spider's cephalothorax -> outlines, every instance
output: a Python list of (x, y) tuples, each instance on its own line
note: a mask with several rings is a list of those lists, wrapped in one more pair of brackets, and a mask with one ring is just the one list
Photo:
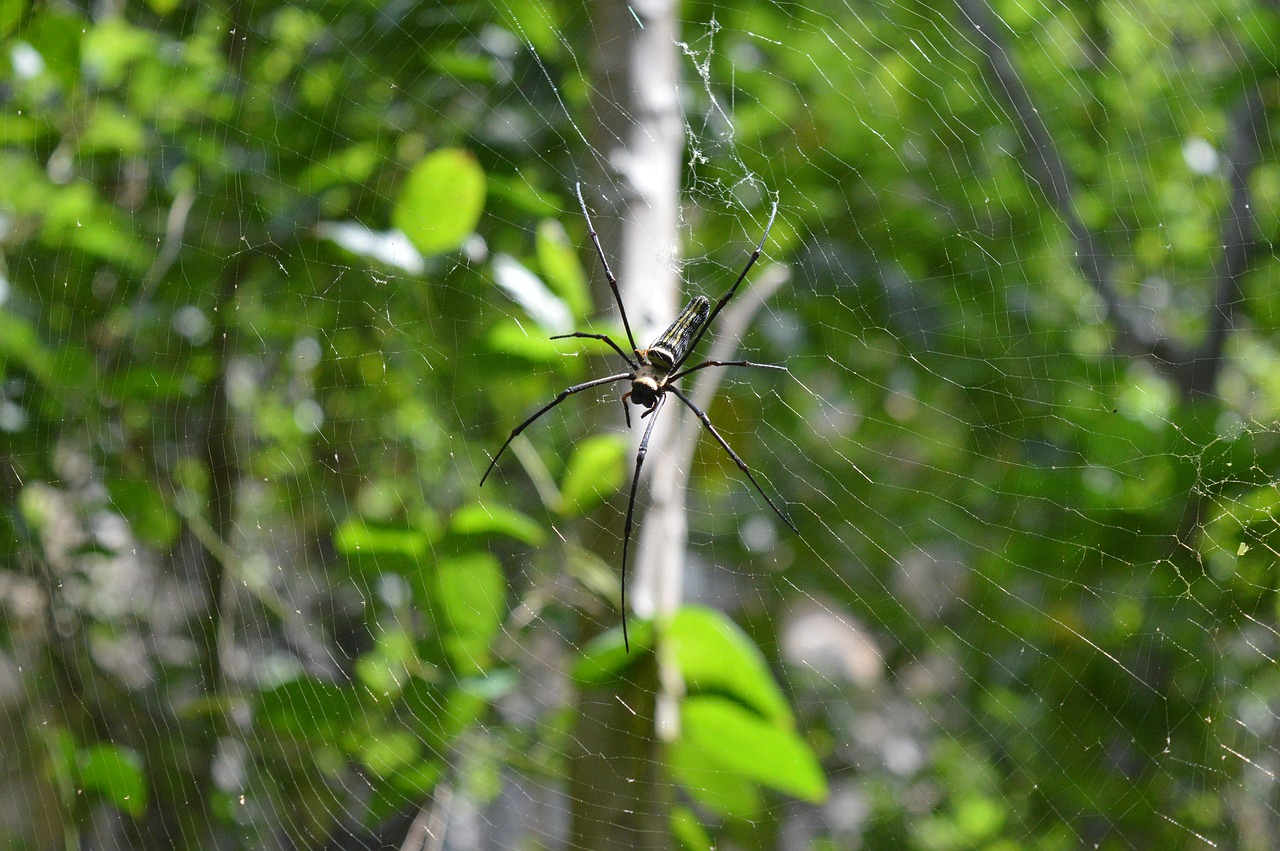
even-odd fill
[[(520, 433), (545, 413), (569, 396), (597, 386), (624, 380), (631, 382), (631, 390), (621, 397), (628, 428), (631, 423), (628, 401), (645, 409), (642, 419), (659, 412), (668, 392), (673, 394), (697, 416), (702, 425), (724, 449), (770, 507), (793, 532), (797, 529), (761, 487), (747, 466), (710, 422), (709, 418), (675, 385), (678, 380), (695, 371), (710, 367), (740, 366), (785, 370), (784, 366), (738, 361), (708, 360), (686, 369), (680, 369), (697, 346), (706, 330), (733, 296), (760, 255), (777, 212), (777, 202), (773, 204), (762, 238), (733, 285), (714, 305), (704, 296), (695, 296), (665, 331), (646, 349), (639, 349), (636, 345), (617, 283), (590, 219), (579, 184), (577, 194), (590, 237), (604, 268), (605, 275), (617, 304), (634, 357), (630, 356), (608, 335), (580, 332), (555, 336), (551, 339), (575, 337), (599, 340), (610, 346), (630, 367), (629, 371), (595, 379), (567, 388), (514, 429), (495, 455), (481, 479), (482, 486), (505, 450)], [(655, 415), (646, 426), (638, 448), (624, 529), (621, 576), (621, 602), (624, 643), (629, 651), (626, 623), (626, 569), (639, 477), (655, 422)]]

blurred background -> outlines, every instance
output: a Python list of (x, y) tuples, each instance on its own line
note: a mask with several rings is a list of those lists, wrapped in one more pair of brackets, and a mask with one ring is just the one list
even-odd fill
[[(856, 2), (477, 2), (18, 0), (0, 5), (0, 549), (0, 848), (790, 849), (1270, 849), (1280, 833), (1280, 584), (1277, 281), (1280, 5), (1259, 0)], [(629, 344), (574, 189), (579, 183), (642, 348), (693, 295), (723, 295), (760, 245), (763, 254), (694, 356), (786, 365), (787, 371), (708, 369), (681, 382), (799, 531), (788, 530), (698, 421), (666, 405), (638, 491), (627, 586), (630, 651), (621, 642), (621, 550), (639, 428), (626, 429), (615, 383), (572, 395), (514, 440), (481, 489), (480, 477), (512, 429), (565, 388), (623, 368), (599, 341), (547, 339), (579, 329)]]

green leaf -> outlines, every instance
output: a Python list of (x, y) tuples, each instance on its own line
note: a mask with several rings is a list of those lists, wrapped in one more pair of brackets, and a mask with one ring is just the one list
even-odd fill
[(106, 484), (112, 504), (128, 521), (133, 532), (148, 543), (159, 548), (167, 548), (176, 538), (180, 529), (180, 522), (178, 516), (159, 491), (152, 483), (142, 479), (120, 478), (110, 478)]
[(163, 16), (168, 14), (176, 9), (180, 4), (180, 0), (147, 0), (147, 3), (156, 14)]
[(417, 669), (418, 661), (413, 639), (405, 629), (386, 629), (378, 635), (374, 649), (359, 658), (355, 667), (357, 677), (374, 695), (396, 695), (410, 678), (410, 672)]
[(483, 210), (486, 186), (484, 174), (472, 153), (462, 149), (442, 149), (426, 156), (411, 172), (401, 189), (392, 216), (392, 223), (403, 232), (423, 255), (430, 256), (457, 250), (474, 231)]
[(421, 559), (427, 555), (433, 536), (423, 529), (407, 525), (370, 523), (356, 516), (342, 524), (334, 533), (334, 544), (339, 552), (347, 556), (388, 554), (406, 556), (412, 559)]
[(429, 794), (435, 787), (443, 773), (443, 764), (436, 760), (419, 760), (412, 764), (397, 771), (387, 779), (394, 790), (399, 793), (396, 803), (402, 803), (405, 798), (417, 799)]
[(572, 676), (575, 681), (584, 685), (599, 685), (617, 680), (624, 670), (641, 658), (653, 647), (654, 633), (652, 620), (629, 619), (628, 624), (630, 643), (630, 654), (626, 650), (620, 625), (597, 636), (587, 644), (583, 654), (573, 666)]
[(545, 217), (557, 215), (563, 208), (561, 201), (554, 193), (550, 193), (539, 187), (531, 185), (526, 177), (508, 178), (498, 174), (488, 175), (488, 188), (494, 198), (508, 203), (531, 216)]
[(616, 435), (599, 435), (584, 439), (577, 444), (570, 458), (562, 486), (562, 512), (569, 516), (580, 515), (602, 503), (620, 488), (626, 476), (626, 463), (627, 443), (624, 437)]
[(676, 741), (668, 750), (670, 773), (689, 794), (691, 798), (703, 808), (715, 814), (743, 819), (754, 818), (763, 811), (762, 795), (759, 785), (738, 773), (725, 770), (719, 765), (708, 763), (703, 754)]
[(354, 727), (361, 714), (360, 702), (355, 691), (335, 683), (307, 677), (303, 677), (277, 686), (263, 692), (260, 697), (257, 722), (277, 732), (315, 741), (329, 741)]
[(418, 760), (422, 745), (420, 739), (407, 730), (379, 730), (376, 734), (363, 738), (356, 747), (354, 754), (373, 776), (380, 778), (391, 778)]
[(680, 609), (668, 628), (665, 645), (671, 652), (690, 693), (712, 693), (734, 698), (779, 727), (791, 727), (793, 716), (782, 692), (770, 672), (763, 656), (742, 630), (722, 613), (704, 607), (688, 606)]
[[(432, 752), (443, 753), (453, 750), (457, 738), (482, 717), (494, 699), (509, 692), (515, 686), (510, 676), (464, 679), (459, 686), (445, 689), (416, 676), (403, 690), (403, 702), (405, 716), (411, 719), (415, 732)], [(496, 694), (488, 691), (498, 679), (505, 683), (505, 688)]]
[(582, 320), (592, 308), (588, 287), (588, 281), (574, 246), (569, 243), (564, 229), (558, 221), (549, 218), (539, 223), (536, 238), (536, 253), (544, 279), (551, 290), (563, 300), (576, 320)]
[(90, 396), (96, 383), (92, 361), (83, 351), (64, 340), (52, 349), (44, 345), (34, 327), (24, 319), (7, 310), (0, 312), (0, 365), (13, 361), (27, 371), (33, 379), (45, 387), (62, 406), (77, 408)]
[(532, 546), (539, 546), (545, 541), (546, 533), (543, 527), (527, 515), (508, 507), (486, 503), (475, 503), (459, 509), (451, 518), (451, 529), (454, 533), (462, 535), (504, 535)]
[(99, 745), (81, 751), (79, 755), (79, 777), (83, 789), (100, 793), (119, 809), (135, 817), (141, 816), (147, 805), (148, 793), (141, 756), (132, 750), (116, 745)]
[(816, 756), (806, 741), (793, 730), (780, 728), (733, 701), (717, 697), (694, 697), (686, 700), (681, 707), (681, 736), (679, 746), (692, 764), (715, 767), (800, 799), (815, 803), (823, 802), (828, 792), (826, 779)]
[(20, 22), (27, 4), (26, 0), (0, 0), (0, 37), (8, 37)]
[(473, 552), (442, 560), (432, 569), (432, 580), (429, 590), (432, 599), (431, 606), (445, 651), (456, 670), (465, 673), (478, 673), (487, 667), (491, 658), (490, 644), (499, 632), (506, 609), (506, 584), (497, 560), (486, 552)]
[(553, 341), (543, 334), (534, 334), (513, 320), (508, 319), (496, 323), (485, 336), (486, 347), (492, 351), (512, 355), (535, 364), (560, 364), (566, 355), (580, 347), (565, 345), (573, 341)]
[(672, 835), (677, 839), (681, 848), (687, 851), (711, 851), (715, 846), (709, 834), (699, 820), (695, 812), (689, 807), (678, 805), (672, 808), (670, 819), (670, 827)]

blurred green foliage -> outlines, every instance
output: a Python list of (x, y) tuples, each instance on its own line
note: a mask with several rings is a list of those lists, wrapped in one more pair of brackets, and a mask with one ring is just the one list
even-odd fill
[[(590, 160), (592, 26), (578, 3), (153, 3), (1, 5), (0, 232), (0, 660), (18, 682), (3, 695), (4, 811), (37, 815), (0, 824), (8, 847), (324, 847), (349, 834), (397, 843), (425, 803), (460, 794), (483, 810), (517, 781), (560, 790), (577, 746), (575, 691), (643, 682), (650, 665), (685, 688), (661, 772), (674, 790), (670, 834), (685, 847), (781, 847), (784, 824), (814, 824), (809, 847), (971, 849), (1269, 847), (1280, 826), (1275, 767), (1280, 707), (1275, 480), (1280, 461), (1276, 257), (1263, 250), (1245, 277), (1213, 395), (1192, 397), (1160, 366), (1117, 345), (1116, 326), (1078, 267), (1078, 245), (1028, 173), (1017, 128), (957, 7), (914, 2), (822, 8), (791, 3), (685, 4), (688, 279), (713, 294), (734, 271), (772, 191), (783, 203), (766, 255), (792, 265), (792, 279), (745, 341), (756, 360), (787, 363), (793, 378), (769, 390), (734, 387), (711, 410), (744, 456), (777, 486), (803, 534), (762, 553), (740, 529), (756, 505), (713, 446), (695, 464), (694, 552), (748, 587), (733, 618), (689, 606), (668, 623), (634, 622), (630, 655), (617, 628), (617, 494), (632, 467), (627, 445), (566, 404), (514, 447), (480, 499), (479, 474), (515, 422), (591, 371), (576, 341), (548, 342), (537, 305), (557, 307), (578, 327), (608, 328), (572, 191)], [(1163, 335), (1195, 342), (1209, 328), (1231, 190), (1221, 168), (1194, 165), (1231, 149), (1232, 114), (1250, 91), (1275, 115), (1280, 15), (1269, 4), (996, 3), (1010, 57), (1075, 179), (1074, 209), (1101, 241), (1121, 292)], [(879, 674), (841, 674), (786, 658), (786, 627), (810, 604), (858, 627)], [(1277, 237), (1280, 167), (1264, 121), (1248, 226), (1265, 246)]]

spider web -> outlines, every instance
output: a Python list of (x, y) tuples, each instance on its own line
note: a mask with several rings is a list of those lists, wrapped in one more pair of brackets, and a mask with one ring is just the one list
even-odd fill
[[(1280, 829), (1277, 795), (1277, 397), (1270, 275), (1277, 174), (1267, 118), (1275, 88), (1273, 9), (1242, 4), (1026, 5), (967, 1), (941, 9), (907, 3), (683, 8), (676, 38), (682, 143), (676, 247), (651, 249), (681, 292), (623, 276), (624, 299), (642, 347), (693, 294), (717, 298), (741, 271), (777, 199), (779, 216), (736, 304), (760, 299), (729, 335), (728, 310), (703, 342), (788, 371), (725, 370), (704, 408), (800, 531), (788, 531), (707, 433), (687, 460), (667, 447), (679, 418), (668, 404), (639, 498), (637, 549), (662, 477), (688, 483), (679, 614), (663, 610), (654, 577), (631, 575), (632, 654), (621, 654), (618, 569), (638, 427), (626, 431), (614, 384), (573, 395), (516, 438), (482, 491), (478, 479), (509, 431), (562, 389), (621, 368), (603, 345), (546, 338), (574, 330), (607, 333), (627, 347), (573, 195), (579, 181), (615, 270), (631, 185), (617, 149), (640, 112), (609, 121), (601, 105), (637, 94), (609, 89), (600, 69), (653, 11), (642, 5), (609, 19), (551, 3), (385, 7), (346, 2), (222, 10), (208, 5), (21, 8), (7, 20), (5, 165), (0, 408), (10, 565), (0, 567), (0, 745), (0, 833), (12, 846), (442, 848), (683, 847), (804, 848), (1269, 848)], [(759, 726), (712, 728), (761, 766), (694, 737), (712, 709)], [(439, 211), (465, 208), (478, 169), (485, 214), (454, 239)], [(701, 657), (661, 638), (666, 628), (686, 642), (708, 633), (736, 655)]]

